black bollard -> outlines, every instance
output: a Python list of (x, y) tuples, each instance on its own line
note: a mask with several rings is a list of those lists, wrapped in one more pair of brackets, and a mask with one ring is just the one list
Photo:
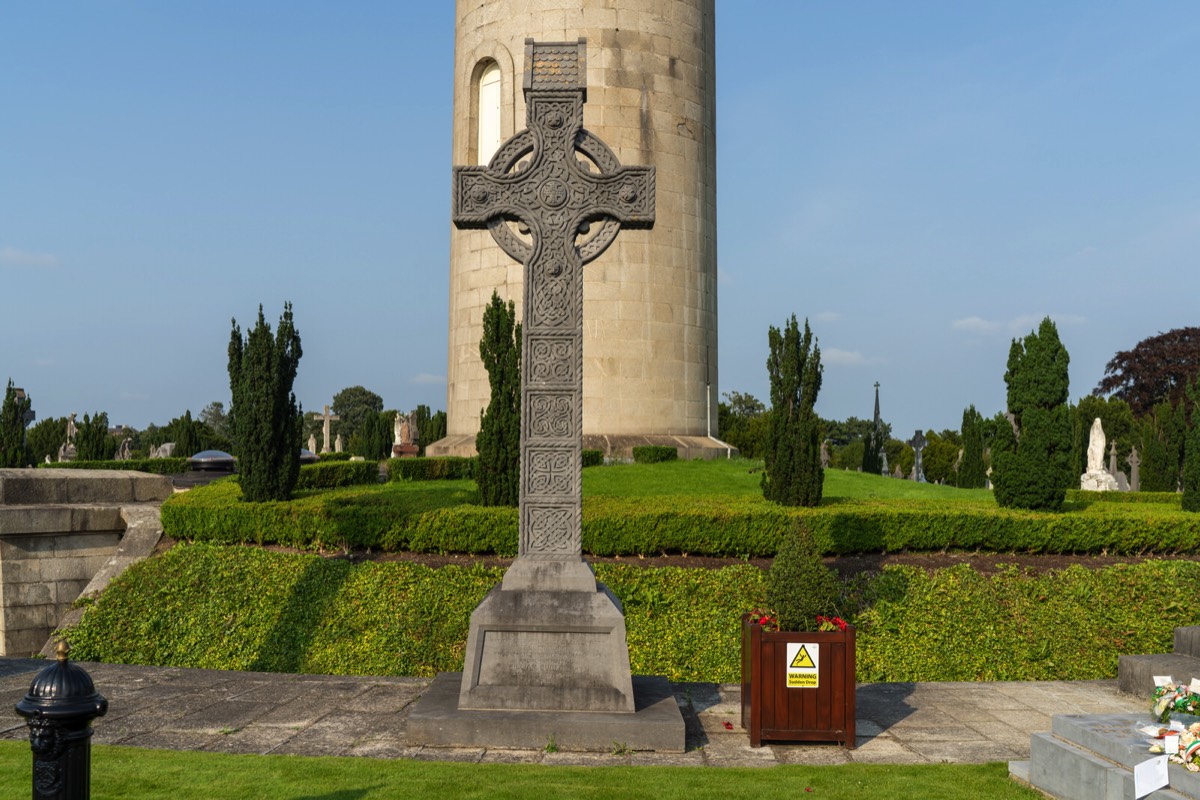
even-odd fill
[(68, 661), (69, 646), (61, 641), (56, 648), (56, 662), (43, 670), (36, 676), (27, 695), (15, 707), (16, 712), (26, 719), (33, 756), (33, 800), (87, 800), (90, 796), (90, 743), (93, 718), (106, 714), (108, 701), (96, 691), (92, 680), (85, 669)]

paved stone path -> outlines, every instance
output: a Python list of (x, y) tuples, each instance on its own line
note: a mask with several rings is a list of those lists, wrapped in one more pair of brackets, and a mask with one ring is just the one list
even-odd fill
[[(469, 748), (430, 748), (406, 740), (406, 718), (410, 706), (430, 682), (424, 678), (315, 676), (97, 664), (83, 664), (109, 702), (109, 713), (95, 722), (96, 743), (171, 749), (264, 754), (335, 755), (456, 761), (577, 765), (635, 764), (714, 766), (763, 766), (790, 764), (990, 762), (1029, 759), (1030, 733), (1049, 730), (1051, 714), (1145, 712), (1149, 722), (1148, 701), (1117, 693), (1116, 681), (977, 683), (901, 683), (860, 685), (857, 695), (857, 748), (850, 752), (836, 745), (806, 744), (750, 747), (747, 733), (740, 728), (740, 686), (705, 683), (680, 683), (673, 686), (687, 725), (687, 752), (680, 754), (632, 753), (578, 753)], [(0, 715), (0, 739), (27, 739), (23, 721), (12, 710), (46, 660), (0, 658), (0, 703), (7, 711)]]

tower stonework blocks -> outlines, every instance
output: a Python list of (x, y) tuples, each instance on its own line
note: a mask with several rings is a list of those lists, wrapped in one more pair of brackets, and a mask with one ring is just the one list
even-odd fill
[[(523, 83), (525, 41), (587, 41), (585, 127), (608, 145), (620, 163), (654, 166), (657, 174), (657, 208), (654, 229), (624, 231), (603, 256), (583, 269), (583, 445), (627, 457), (632, 446), (650, 443), (677, 446), (685, 457), (726, 455), (727, 447), (717, 439), (717, 293), (714, 0), (458, 0), (456, 4), (453, 164), (488, 164), (497, 147), (525, 127), (526, 113)], [(488, 230), (453, 230), (451, 244), (447, 411), (448, 436), (426, 450), (431, 455), (471, 453), (489, 392), (488, 377), (479, 355), (483, 310), (495, 289), (523, 313), (523, 268), (498, 246)], [(513, 236), (525, 236), (514, 224)]]

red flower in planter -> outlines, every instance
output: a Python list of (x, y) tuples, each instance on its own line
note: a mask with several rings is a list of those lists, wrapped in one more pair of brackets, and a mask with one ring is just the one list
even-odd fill
[(839, 630), (843, 632), (847, 629), (848, 625), (846, 621), (837, 616), (830, 617), (826, 617), (822, 615), (817, 615), (818, 631), (828, 631)]
[(750, 622), (758, 625), (768, 632), (779, 630), (778, 622), (776, 618), (764, 612), (755, 610), (750, 613)]

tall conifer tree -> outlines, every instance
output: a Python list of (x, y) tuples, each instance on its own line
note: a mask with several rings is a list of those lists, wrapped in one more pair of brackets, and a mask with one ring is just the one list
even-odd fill
[(807, 320), (801, 336), (794, 313), (782, 332), (773, 326), (768, 327), (769, 349), (768, 368), (772, 406), (770, 432), (765, 454), (765, 469), (761, 484), (765, 498), (784, 505), (816, 506), (820, 502), (823, 485), (823, 471), (820, 465), (820, 422), (813, 408), (823, 380), (819, 346), (815, 344)]
[(961, 431), (963, 442), (963, 457), (958, 469), (957, 484), (959, 488), (983, 488), (986, 484), (986, 469), (984, 459), (984, 423), (981, 414), (972, 406), (964, 410)]
[(1200, 375), (1194, 383), (1188, 385), (1186, 393), (1191, 410), (1190, 425), (1187, 430), (1185, 442), (1182, 484), (1183, 489), (1182, 504), (1183, 509), (1192, 512), (1200, 512)]
[(291, 303), (285, 303), (274, 337), (259, 305), (257, 323), (244, 340), (235, 319), (232, 323), (228, 366), (232, 398), (231, 408), (232, 426), (237, 445), (238, 471), (244, 500), (255, 502), (290, 499), (299, 474), (299, 453), (301, 446), (301, 411), (292, 390), (302, 352), (299, 334), (294, 327)]
[(476, 478), (482, 504), (486, 506), (517, 506), (519, 502), (521, 400), (521, 325), (517, 323), (513, 301), (506, 305), (495, 291), (483, 314), (483, 334), (480, 344), (480, 354), (489, 377), (490, 402), (481, 416), (481, 427), (476, 439), (478, 455)]
[(24, 416), (32, 401), (27, 397), (23, 400), (17, 398), (13, 382), (9, 378), (0, 412), (0, 467), (21, 467), (28, 466), (30, 462), (30, 455), (25, 444), (25, 429)]
[(993, 480), (996, 500), (1001, 506), (1045, 510), (1060, 510), (1065, 498), (1065, 490), (1073, 483), (1070, 460), (1072, 440), (1071, 422), (1067, 403), (1069, 388), (1069, 355), (1059, 339), (1055, 324), (1047, 316), (1034, 333), (1012, 342), (1005, 378), (1011, 425), (1002, 427), (993, 444)]

